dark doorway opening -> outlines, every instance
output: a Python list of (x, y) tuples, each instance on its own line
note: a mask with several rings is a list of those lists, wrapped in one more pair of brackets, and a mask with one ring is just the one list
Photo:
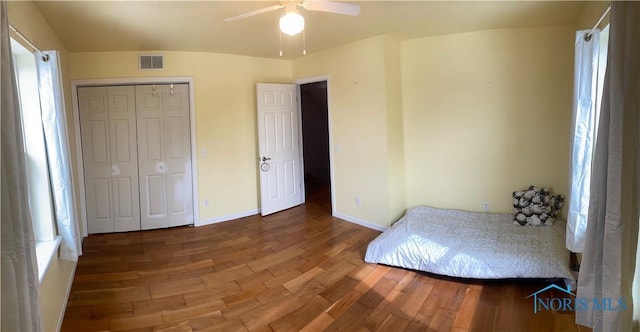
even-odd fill
[(329, 142), (328, 100), (327, 87), (327, 81), (322, 81), (318, 82), (310, 83), (300, 85), (301, 110), (302, 122), (303, 149), (306, 201), (316, 203), (331, 212), (331, 184)]

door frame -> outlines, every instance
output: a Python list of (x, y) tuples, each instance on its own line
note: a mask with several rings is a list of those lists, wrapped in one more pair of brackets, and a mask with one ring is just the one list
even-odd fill
[(143, 78), (123, 78), (93, 79), (71, 80), (72, 106), (73, 112), (76, 158), (76, 163), (78, 170), (79, 199), (81, 212), (80, 216), (83, 228), (82, 237), (88, 237), (88, 227), (83, 163), (80, 127), (80, 116), (78, 102), (77, 89), (80, 87), (103, 86), (131, 85), (150, 84), (188, 84), (189, 88), (189, 113), (190, 123), (192, 188), (193, 202), (193, 225), (199, 224), (200, 217), (198, 204), (199, 200), (198, 191), (197, 155), (196, 142), (195, 101), (195, 89), (194, 85), (195, 81), (193, 77), (147, 77)]
[[(329, 146), (329, 164), (330, 172), (331, 200), (332, 216), (336, 216), (336, 200), (335, 196), (336, 188), (335, 184), (334, 159), (334, 149), (332, 124), (331, 97), (331, 81), (329, 73), (324, 75), (302, 78), (294, 80), (293, 82), (297, 87), (297, 92), (298, 98), (297, 98), (299, 118), (301, 154), (303, 154), (302, 141), (304, 139), (304, 135), (302, 132), (302, 97), (300, 91), (300, 87), (302, 84), (315, 83), (326, 81), (327, 83), (327, 112), (328, 124)], [(302, 181), (303, 189), (304, 190), (304, 163), (303, 165), (302, 164), (303, 170), (303, 177)], [(305, 195), (302, 202), (306, 201)], [(300, 159), (305, 163), (303, 158)]]

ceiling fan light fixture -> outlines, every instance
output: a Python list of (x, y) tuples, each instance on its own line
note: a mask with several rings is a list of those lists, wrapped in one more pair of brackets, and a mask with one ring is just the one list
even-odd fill
[(292, 36), (297, 34), (301, 32), (304, 28), (305, 21), (303, 16), (299, 14), (296, 10), (287, 10), (285, 14), (280, 18), (279, 23), (280, 30), (284, 33)]

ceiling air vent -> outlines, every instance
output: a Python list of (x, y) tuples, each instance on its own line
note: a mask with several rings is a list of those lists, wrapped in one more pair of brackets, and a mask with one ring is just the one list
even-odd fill
[(140, 55), (139, 58), (139, 66), (140, 70), (163, 70), (164, 68), (164, 56), (162, 55)]

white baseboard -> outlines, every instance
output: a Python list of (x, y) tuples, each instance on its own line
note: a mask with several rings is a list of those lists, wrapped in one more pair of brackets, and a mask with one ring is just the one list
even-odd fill
[[(204, 220), (194, 223), (194, 226), (198, 227), (237, 219), (250, 216), (255, 215), (260, 213), (260, 209), (255, 209), (253, 210), (245, 211)], [(333, 216), (358, 225), (368, 228), (383, 232), (387, 230), (389, 227), (380, 225), (375, 223), (354, 217), (337, 212), (334, 212)]]
[(72, 272), (67, 285), (66, 293), (64, 301), (64, 304), (58, 318), (57, 329), (57, 331), (61, 331), (61, 327), (63, 322), (66, 311), (67, 306), (74, 279), (77, 266), (77, 261), (73, 262), (73, 267)]
[(201, 220), (193, 224), (197, 227), (202, 226), (228, 221), (245, 217), (251, 216), (260, 213), (260, 209), (255, 209), (253, 210), (245, 211), (227, 215), (217, 217), (210, 219), (205, 220)]
[(383, 232), (387, 230), (390, 227), (380, 225), (375, 223), (357, 218), (343, 214), (338, 212), (334, 212), (333, 215), (334, 217), (342, 219), (349, 222), (357, 224), (361, 226), (376, 230)]

